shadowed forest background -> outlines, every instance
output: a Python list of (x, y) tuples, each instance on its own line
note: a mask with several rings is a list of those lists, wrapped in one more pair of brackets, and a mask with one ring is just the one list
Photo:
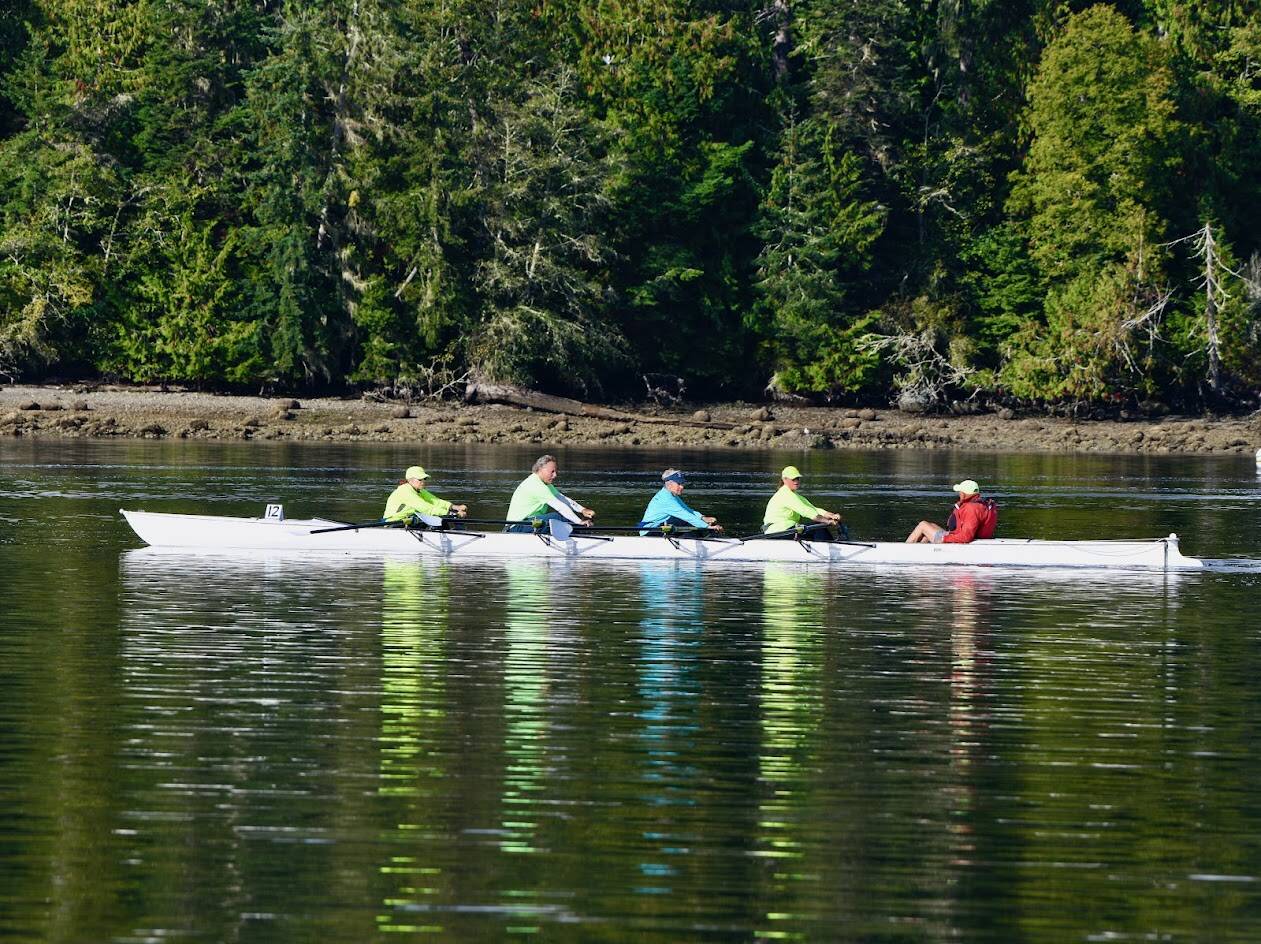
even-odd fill
[(1261, 3), (1155, 0), (1096, 5), (1020, 0), (563, 0), (252, 0), (8, 0), (0, 14), (0, 375), (16, 379), (80, 376), (276, 389), (364, 387), (427, 393), (472, 376), (589, 397), (640, 398), (655, 386), (696, 397), (783, 395), (930, 406), (973, 395), (1042, 404), (1254, 407), (1261, 377)]

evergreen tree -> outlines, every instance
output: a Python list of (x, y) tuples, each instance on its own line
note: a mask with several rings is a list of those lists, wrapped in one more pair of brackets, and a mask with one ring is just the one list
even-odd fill
[(749, 272), (758, 248), (747, 232), (757, 206), (754, 172), (756, 146), (767, 116), (761, 99), (769, 83), (765, 65), (767, 51), (758, 47), (754, 4), (732, 6), (700, 0), (585, 0), (552, 12), (574, 41), (580, 77), (589, 90), (596, 113), (612, 129), (614, 157), (622, 169), (611, 195), (610, 223), (618, 261), (612, 276), (620, 288), (613, 312), (643, 370), (686, 376), (696, 392), (715, 391), (723, 382), (739, 381), (748, 341), (742, 329), (749, 296)]
[(0, 12), (0, 140), (17, 131), (20, 125), (20, 115), (9, 96), (4, 79), (12, 71), (28, 41), (29, 31), (27, 22), (35, 13), (32, 0), (10, 0)]
[(1097, 400), (1115, 392), (1146, 392), (1158, 379), (1155, 346), (1140, 347), (1140, 334), (1157, 339), (1164, 280), (1170, 178), (1177, 171), (1182, 129), (1174, 115), (1174, 79), (1162, 46), (1139, 33), (1113, 8), (1100, 5), (1068, 18), (1062, 33), (1047, 48), (1029, 91), (1028, 123), (1031, 135), (1028, 157), (1016, 177), (1009, 209), (1027, 223), (1029, 253), (1050, 286), (1042, 320), (1025, 324), (1009, 341), (1010, 358), (1001, 377), (1015, 394), (1033, 398)]
[(408, 387), (469, 372), (575, 392), (636, 393), (638, 371), (679, 375), (693, 394), (754, 393), (772, 376), (776, 390), (822, 396), (887, 396), (890, 388), (953, 396), (961, 386), (1043, 400), (1100, 400), (1156, 395), (1186, 402), (1258, 393), (1261, 178), (1261, 10), (1228, 0), (1120, 0), (1110, 5), (1044, 0), (577, 0), (573, 2), (298, 0), (11, 0), (0, 9), (0, 370), (13, 377), (103, 371), (129, 379), (282, 386), (356, 383)]
[(486, 251), (476, 268), (475, 283), (481, 302), (481, 318), (470, 341), (470, 361), (477, 373), (491, 379), (585, 392), (602, 390), (604, 378), (625, 367), (623, 337), (602, 317), (609, 253), (601, 228), (609, 210), (606, 189), (613, 165), (601, 156), (600, 129), (579, 109), (573, 71), (560, 65), (528, 83), (521, 99), (497, 102), (480, 128), (475, 154), (479, 193), (484, 196), (480, 221)]
[(781, 392), (830, 394), (861, 389), (869, 380), (877, 359), (857, 345), (872, 327), (873, 318), (847, 306), (846, 281), (860, 276), (871, 263), (871, 250), (883, 227), (884, 209), (863, 197), (860, 161), (852, 154), (840, 152), (835, 146), (832, 128), (822, 128), (817, 121), (796, 122), (790, 114), (785, 123), (781, 163), (774, 169), (758, 232), (765, 246), (758, 260), (760, 301), (755, 309), (761, 333), (770, 337), (769, 352), (775, 371), (769, 386)]

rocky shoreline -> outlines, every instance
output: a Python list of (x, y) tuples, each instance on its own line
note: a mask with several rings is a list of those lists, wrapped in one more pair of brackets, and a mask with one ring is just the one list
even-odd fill
[(536, 444), (547, 447), (596, 445), (768, 449), (904, 449), (1141, 454), (1253, 454), (1261, 445), (1261, 413), (1243, 417), (1171, 416), (1113, 420), (1078, 420), (1045, 416), (1019, 416), (1009, 411), (958, 416), (915, 415), (901, 411), (724, 403), (694, 411), (642, 410), (654, 423), (563, 415), (496, 404), (471, 406), (455, 402), (429, 402), (407, 405), (364, 398), (269, 398), (103, 385), (81, 386), (7, 386), (0, 389), (0, 436), (9, 437), (445, 443)]

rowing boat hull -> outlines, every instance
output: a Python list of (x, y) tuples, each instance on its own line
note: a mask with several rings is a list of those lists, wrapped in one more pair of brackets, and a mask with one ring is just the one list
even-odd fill
[(1204, 569), (1203, 561), (1180, 554), (1177, 535), (1151, 540), (1119, 541), (1047, 541), (1031, 539), (992, 539), (965, 545), (940, 545), (887, 542), (841, 544), (768, 540), (743, 541), (627, 536), (601, 539), (578, 532), (564, 541), (548, 535), (372, 528), (311, 533), (321, 528), (337, 528), (340, 523), (321, 519), (281, 520), (121, 511), (140, 539), (151, 546), (198, 552), (258, 551), (381, 556), (403, 555), (450, 558), (567, 558), (571, 559), (815, 563), (822, 564), (979, 566), (1183, 571)]

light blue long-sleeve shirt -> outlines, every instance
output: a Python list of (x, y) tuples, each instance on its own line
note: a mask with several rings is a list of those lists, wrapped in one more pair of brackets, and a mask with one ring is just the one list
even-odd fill
[(682, 519), (699, 528), (709, 527), (703, 517), (667, 488), (663, 486), (649, 503), (639, 525), (643, 528), (648, 529), (660, 526), (671, 517)]

